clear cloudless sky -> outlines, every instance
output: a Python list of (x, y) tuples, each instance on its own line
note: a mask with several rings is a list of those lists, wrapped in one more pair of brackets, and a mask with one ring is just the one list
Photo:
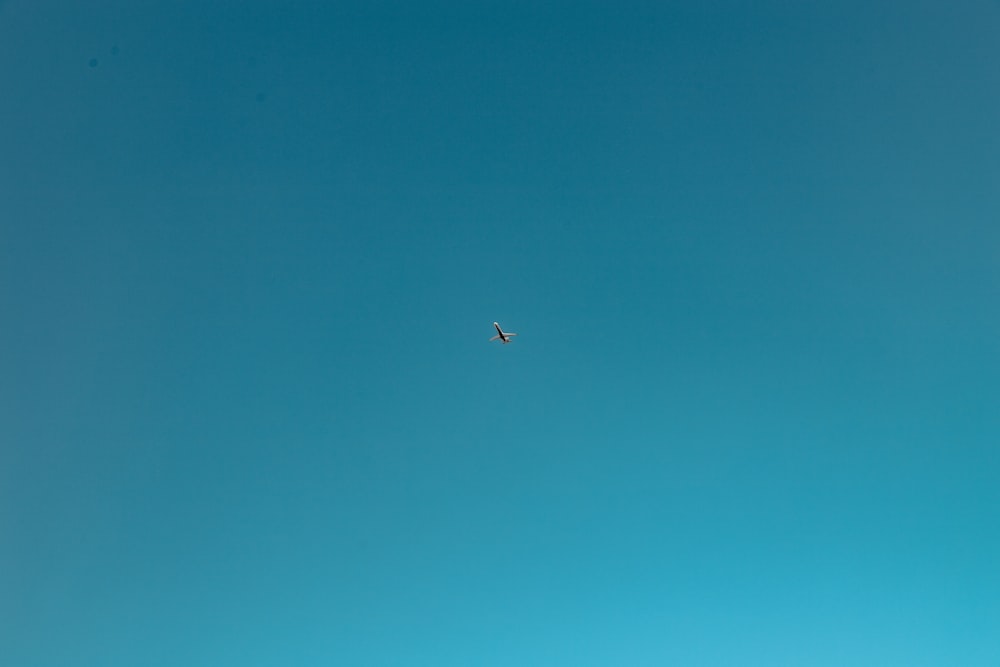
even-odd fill
[[(885, 2), (286, 2), (6, 0), (0, 3), (0, 664), (13, 667), (426, 666), (985, 666), (1000, 665), (1000, 2)], [(488, 344), (494, 319), (520, 335), (511, 345)]]

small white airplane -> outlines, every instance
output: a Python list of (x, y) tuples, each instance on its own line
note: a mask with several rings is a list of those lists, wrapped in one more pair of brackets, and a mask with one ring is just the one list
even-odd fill
[(490, 342), (498, 340), (501, 340), (503, 344), (511, 343), (511, 337), (517, 336), (518, 334), (510, 332), (504, 332), (498, 323), (494, 322), (493, 324), (497, 331), (498, 335), (491, 338)]

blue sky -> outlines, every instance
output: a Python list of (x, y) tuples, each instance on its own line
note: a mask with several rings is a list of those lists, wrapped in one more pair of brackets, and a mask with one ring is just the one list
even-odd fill
[[(1000, 312), (1000, 80), (997, 75), (997, 2), (356, 3), (0, 2), (0, 663), (27, 667), (149, 665), (995, 665), (1000, 659)], [(520, 335), (513, 345), (488, 344), (494, 319)]]

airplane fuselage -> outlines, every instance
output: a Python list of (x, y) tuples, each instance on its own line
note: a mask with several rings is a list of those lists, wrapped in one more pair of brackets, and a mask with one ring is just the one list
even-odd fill
[(510, 335), (503, 332), (500, 326), (497, 322), (492, 323), (496, 329), (498, 334), (497, 338), (504, 344), (510, 343), (511, 341)]

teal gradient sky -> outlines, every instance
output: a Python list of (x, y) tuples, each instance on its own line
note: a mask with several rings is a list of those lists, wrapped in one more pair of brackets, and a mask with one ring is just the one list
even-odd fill
[[(72, 2), (8, 0), (0, 5), (0, 664), (15, 667), (322, 666), (996, 666), (1000, 659), (1000, 4), (993, 2), (289, 2)], [(520, 335), (512, 345), (488, 344), (494, 320)]]

